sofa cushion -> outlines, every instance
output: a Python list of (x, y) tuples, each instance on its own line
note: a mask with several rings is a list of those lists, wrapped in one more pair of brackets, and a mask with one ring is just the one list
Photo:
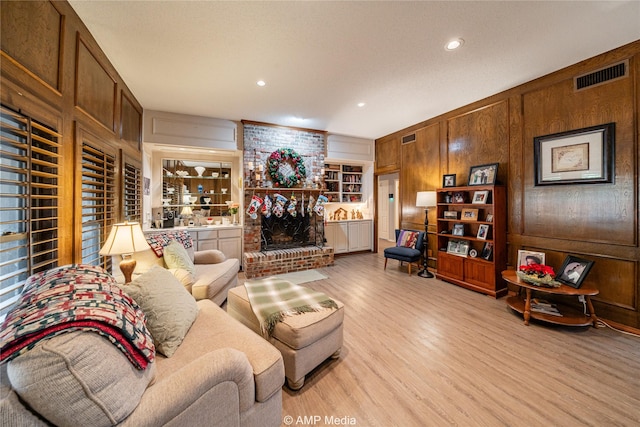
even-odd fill
[[(226, 287), (238, 273), (239, 269), (239, 261), (233, 257), (218, 264), (195, 264), (195, 282), (192, 287), (192, 294), (196, 300), (205, 299), (211, 299)], [(223, 300), (226, 299), (226, 291)]]
[(146, 315), (148, 328), (154, 340), (156, 350), (170, 358), (181, 343), (198, 314), (198, 308), (193, 297), (170, 271), (155, 265), (151, 270), (134, 279), (130, 284), (121, 285), (123, 290), (136, 301)]
[(145, 370), (137, 370), (118, 349), (105, 338), (93, 332), (76, 331), (62, 334), (41, 342), (34, 348), (10, 362), (7, 367), (7, 375), (16, 393), (36, 411), (53, 424), (60, 426), (111, 426), (125, 419), (137, 406), (145, 390), (154, 377), (155, 371), (155, 363), (150, 364)]
[(199, 251), (194, 254), (194, 264), (217, 264), (222, 262), (226, 260), (226, 257), (223, 252), (218, 250), (212, 249), (210, 250), (205, 250)]
[(178, 241), (173, 241), (164, 248), (163, 258), (169, 269), (180, 268), (188, 271), (192, 274), (195, 274), (194, 262), (185, 248)]
[(255, 380), (255, 401), (264, 402), (280, 390), (284, 382), (284, 366), (280, 352), (261, 337), (234, 319), (209, 299), (204, 299), (197, 302), (199, 309), (198, 316), (191, 329), (182, 344), (173, 357), (166, 359), (159, 356), (157, 364), (159, 379), (163, 377), (185, 365), (214, 350), (229, 347), (243, 352), (247, 357), (252, 367)]

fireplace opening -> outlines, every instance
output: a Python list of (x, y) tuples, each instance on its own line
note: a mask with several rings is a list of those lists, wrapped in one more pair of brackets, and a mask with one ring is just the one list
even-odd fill
[(307, 215), (303, 216), (299, 214), (294, 217), (287, 212), (281, 217), (272, 214), (269, 218), (262, 216), (261, 233), (261, 250), (265, 251), (295, 248), (309, 246), (323, 246), (322, 241), (322, 234), (317, 228), (323, 223), (317, 219), (315, 215)]

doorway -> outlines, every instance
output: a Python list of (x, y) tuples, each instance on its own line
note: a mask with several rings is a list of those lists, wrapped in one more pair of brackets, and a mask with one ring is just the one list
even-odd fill
[(390, 241), (395, 241), (395, 229), (399, 227), (399, 173), (378, 176), (378, 200), (377, 204), (378, 220), (377, 226), (378, 230), (378, 238)]

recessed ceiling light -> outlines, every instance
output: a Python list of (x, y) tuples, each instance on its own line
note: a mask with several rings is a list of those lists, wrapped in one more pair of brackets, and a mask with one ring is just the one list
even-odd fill
[(262, 87), (266, 85), (266, 82), (262, 80), (258, 80), (260, 81), (257, 81), (257, 85), (261, 87)]
[(456, 49), (460, 47), (464, 44), (464, 40), (460, 38), (458, 39), (452, 40), (448, 42), (445, 46), (445, 49), (451, 51)]
[(356, 105), (359, 107), (363, 107), (367, 104), (363, 102), (360, 102)]

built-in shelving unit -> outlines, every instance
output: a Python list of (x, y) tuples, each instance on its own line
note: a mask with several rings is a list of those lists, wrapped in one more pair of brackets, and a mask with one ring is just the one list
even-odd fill
[(364, 201), (363, 180), (363, 167), (359, 165), (329, 163), (325, 165), (325, 173), (324, 180), (325, 190), (323, 194), (329, 199), (329, 202), (352, 203), (360, 203)]

